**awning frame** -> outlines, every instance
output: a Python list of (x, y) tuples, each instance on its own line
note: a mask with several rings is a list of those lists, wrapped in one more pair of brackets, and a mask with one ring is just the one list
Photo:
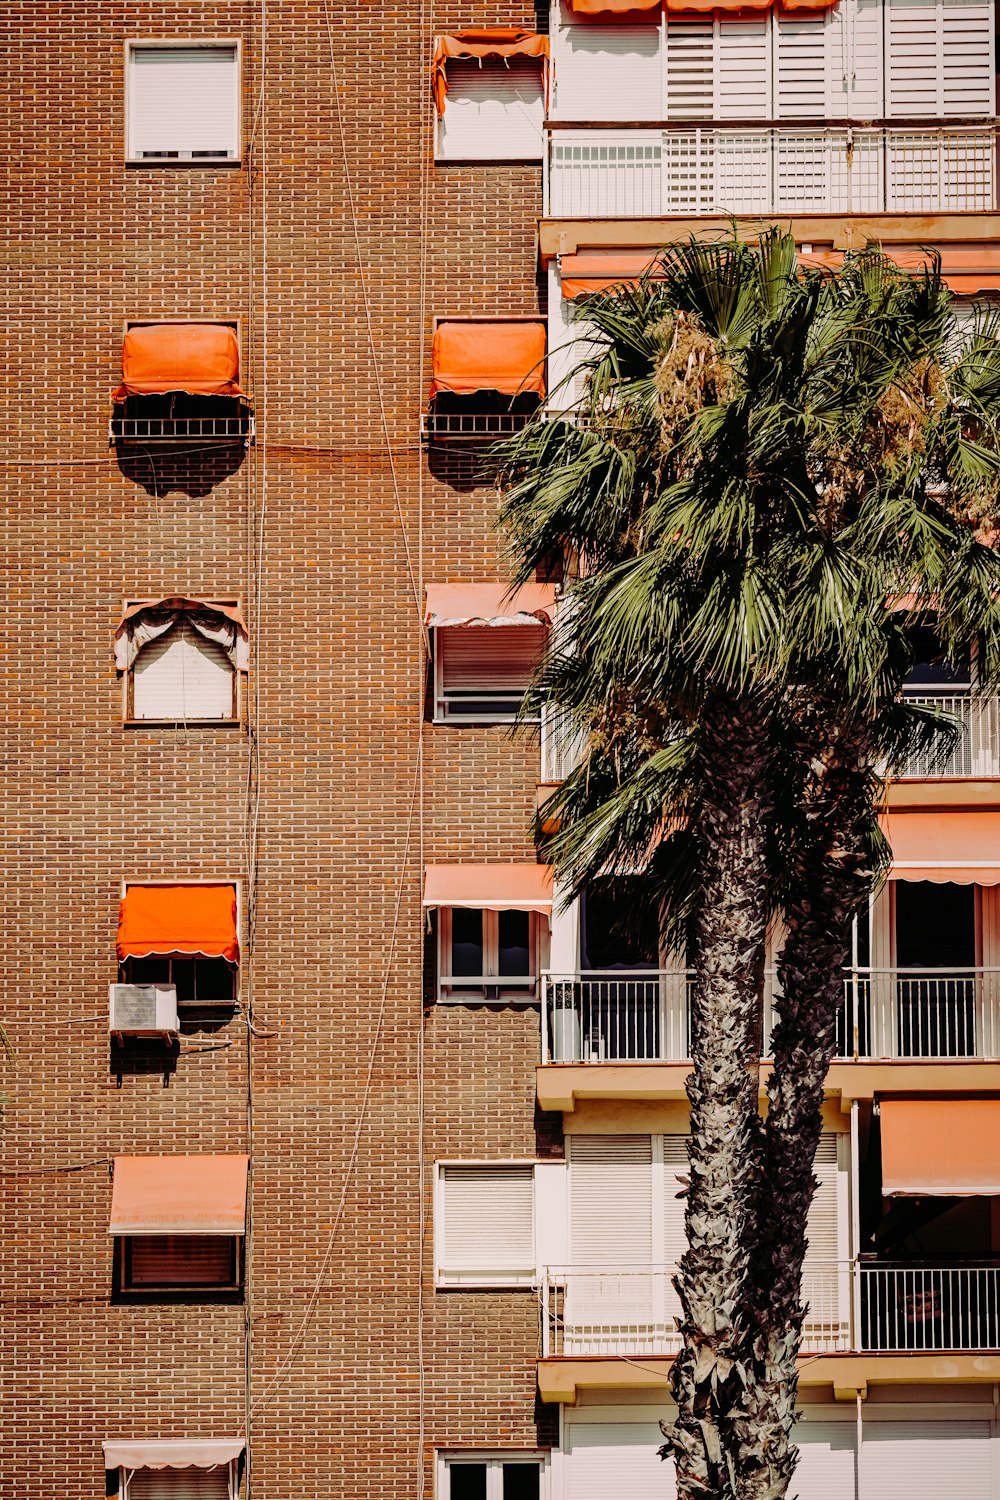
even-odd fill
[(444, 115), (448, 93), (447, 64), (449, 60), (519, 59), (539, 62), (546, 116), (550, 109), (551, 48), (549, 36), (526, 27), (466, 27), (455, 33), (442, 33), (436, 36), (431, 67), (431, 91), (438, 119)]

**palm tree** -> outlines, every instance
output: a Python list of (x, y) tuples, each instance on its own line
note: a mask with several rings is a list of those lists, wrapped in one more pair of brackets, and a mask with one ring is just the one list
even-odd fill
[[(695, 975), (685, 1253), (677, 1274), (683, 1346), (670, 1375), (679, 1417), (665, 1432), (681, 1498), (784, 1496), (794, 1468), (795, 1368), (802, 1326), (801, 1277), (824, 1078), (833, 1053), (850, 921), (885, 871), (887, 852), (877, 824), (884, 768), (949, 728), (899, 699), (912, 656), (907, 627), (932, 608), (943, 649), (956, 660), (975, 644), (985, 688), (1000, 676), (1000, 559), (978, 536), (1000, 490), (1000, 344), (989, 319), (959, 348), (938, 270), (909, 278), (873, 249), (832, 274), (799, 270), (793, 241), (774, 230), (756, 244), (690, 242), (667, 247), (650, 277), (596, 296), (586, 306), (585, 393), (573, 412), (532, 424), (502, 449), (502, 517), (520, 580), (557, 553), (570, 564), (561, 619), (531, 696), (585, 736), (585, 755), (548, 806), (560, 824), (548, 848), (571, 895), (607, 868), (642, 869), (661, 900), (666, 941), (687, 950)], [(759, 1115), (758, 1066), (767, 920), (780, 910), (787, 926), (766, 1122)]]

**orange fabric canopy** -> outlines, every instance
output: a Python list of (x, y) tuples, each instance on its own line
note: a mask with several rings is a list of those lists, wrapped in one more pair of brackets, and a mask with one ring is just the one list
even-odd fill
[(448, 865), (427, 865), (425, 872), (425, 888), (423, 905), (428, 908), (448, 907), (487, 910), (509, 910), (534, 911), (546, 915), (551, 912), (553, 879), (551, 866), (532, 864), (493, 865), (452, 864)]
[(178, 954), (222, 957), (233, 963), (239, 962), (236, 891), (233, 884), (152, 885), (130, 884), (120, 904), (117, 946), (118, 960), (166, 954)]
[(937, 1100), (881, 1099), (882, 1195), (957, 1196), (1000, 1195), (1000, 1099), (943, 1099)]
[(425, 622), (428, 627), (457, 626), (502, 626), (550, 624), (553, 617), (555, 605), (555, 585), (543, 583), (528, 583), (514, 590), (504, 583), (479, 583), (475, 584), (427, 584)]
[[(772, 8), (773, 0), (570, 0), (572, 10), (578, 14), (597, 16), (624, 15), (631, 19), (656, 21), (661, 6), (670, 13), (713, 12), (730, 13), (749, 10), (764, 10)], [(782, 8), (789, 10), (823, 10), (832, 8), (837, 0), (782, 0)]]
[(446, 65), (448, 60), (454, 58), (483, 58), (494, 57), (509, 59), (514, 57), (535, 58), (541, 62), (547, 97), (550, 46), (548, 37), (528, 30), (514, 27), (481, 27), (465, 29), (455, 34), (436, 37), (431, 70), (431, 87), (438, 114), (444, 114), (448, 85)]
[(892, 848), (893, 860), (890, 879), (993, 886), (1000, 884), (1000, 811), (949, 811), (891, 812), (883, 817), (882, 826)]
[(244, 396), (239, 381), (239, 350), (235, 331), (231, 326), (215, 323), (160, 323), (132, 326), (125, 335), (122, 352), (122, 383), (113, 393), (112, 400), (119, 403), (131, 396), (180, 392), (205, 395)]
[(431, 399), (442, 393), (469, 395), (484, 389), (512, 395), (531, 393), (544, 400), (546, 335), (544, 323), (531, 321), (484, 321), (442, 320), (437, 327), (433, 339)]
[(241, 1235), (245, 1232), (248, 1156), (244, 1154), (225, 1155), (125, 1156), (115, 1157), (109, 1234), (117, 1236), (156, 1234)]
[(635, 285), (656, 263), (660, 251), (647, 248), (610, 250), (586, 249), (573, 253), (564, 253), (560, 258), (563, 299), (571, 300), (621, 284)]
[[(969, 296), (979, 292), (1000, 292), (1000, 244), (945, 244), (935, 247), (940, 255), (942, 279), (954, 294)], [(904, 270), (920, 272), (931, 263), (929, 248), (887, 242), (881, 245), (881, 250)], [(800, 264), (810, 267), (840, 267), (845, 255), (839, 250), (826, 249), (799, 256)]]
[(245, 1440), (241, 1438), (226, 1439), (156, 1439), (144, 1441), (128, 1441), (110, 1440), (102, 1443), (105, 1469), (125, 1468), (130, 1470), (147, 1469), (214, 1468), (221, 1464), (227, 1464), (239, 1457), (245, 1447)]
[(571, 8), (576, 14), (591, 15), (620, 15), (636, 13), (654, 13), (636, 18), (656, 20), (656, 12), (660, 12), (662, 0), (570, 0)]

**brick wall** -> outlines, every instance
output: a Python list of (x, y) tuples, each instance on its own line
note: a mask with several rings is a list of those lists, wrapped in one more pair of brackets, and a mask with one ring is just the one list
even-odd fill
[[(0, 622), (0, 763), (3, 767), (1, 1013), (18, 1061), (1, 1060), (3, 1172), (0, 1494), (101, 1495), (101, 1438), (230, 1435), (245, 1414), (245, 1317), (250, 1325), (253, 1496), (412, 1496), (433, 1447), (531, 1447), (554, 1440), (550, 1413), (535, 1411), (536, 1304), (530, 1295), (431, 1291), (429, 1167), (437, 1157), (534, 1155), (536, 1010), (423, 1010), (420, 859), (527, 860), (538, 745), (497, 728), (439, 729), (423, 724), (423, 660), (414, 593), (424, 580), (499, 577), (493, 494), (476, 483), (470, 454), (427, 465), (416, 438), (434, 314), (539, 311), (535, 248), (540, 170), (513, 166), (428, 168), (431, 121), (424, 70), (431, 31), (494, 15), (454, 5), (329, 4), (330, 35), (322, 0), (269, 0), (265, 49), (258, 1), (9, 0), (0, 17), (0, 50), (12, 106), (0, 122), (10, 269), (3, 306), (8, 377), (0, 393), (6, 447), (0, 533), (7, 598)], [(112, 1305), (108, 1159), (118, 1153), (241, 1151), (247, 1140), (247, 1028), (187, 1036), (166, 1080), (148, 1048), (117, 1083), (104, 1020), (122, 878), (232, 877), (255, 889), (255, 935), (241, 983), (251, 986), (259, 1036), (252, 1040), (253, 1241), (248, 1305)], [(256, 867), (247, 863), (250, 738), (239, 728), (124, 728), (110, 642), (123, 599), (172, 591), (240, 596), (250, 615), (259, 808)], [(261, 437), (248, 455), (109, 451), (104, 433), (124, 320), (130, 316), (238, 318)], [(127, 37), (240, 37), (244, 43), (244, 130), (264, 104), (251, 164), (236, 168), (124, 167), (122, 55)], [(421, 1279), (424, 1287), (425, 1447), (421, 1455), (417, 1331)], [(539, 1121), (541, 1150), (559, 1150), (552, 1121)], [(532, 23), (535, 7), (521, 0), (503, 18)], [(419, 1241), (422, 1142), (427, 1240)], [(426, 1110), (421, 1136), (417, 1080), (422, 1058)], [(312, 1294), (335, 1228), (327, 1274)]]

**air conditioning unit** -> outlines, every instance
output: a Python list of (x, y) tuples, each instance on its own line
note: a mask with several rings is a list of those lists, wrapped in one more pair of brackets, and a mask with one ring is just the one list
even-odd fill
[(121, 1036), (152, 1037), (179, 1034), (176, 985), (111, 984), (109, 991), (110, 1032)]

